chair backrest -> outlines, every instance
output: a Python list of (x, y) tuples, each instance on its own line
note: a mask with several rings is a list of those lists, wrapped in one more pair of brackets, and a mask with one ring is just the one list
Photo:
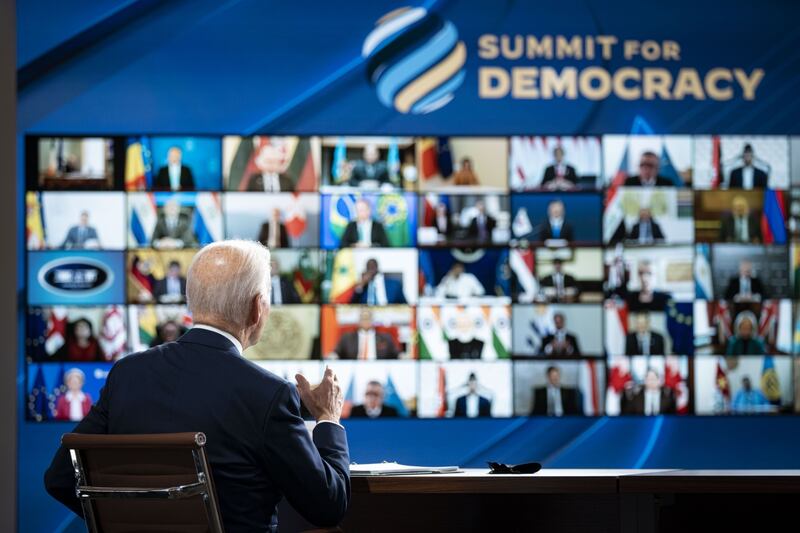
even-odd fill
[(158, 532), (193, 533), (222, 533), (223, 529), (211, 474), (204, 448), (206, 437), (202, 432), (165, 434), (129, 435), (65, 434), (62, 438), (62, 445), (69, 450), (77, 482), (77, 494), (82, 506), (89, 531), (108, 533)]

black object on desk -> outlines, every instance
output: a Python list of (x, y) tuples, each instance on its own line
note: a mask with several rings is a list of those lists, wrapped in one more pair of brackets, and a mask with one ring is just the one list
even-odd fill
[(543, 466), (539, 463), (535, 462), (516, 464), (518, 465), (507, 465), (503, 463), (489, 461), (487, 462), (491, 469), (490, 474), (532, 474), (538, 472)]

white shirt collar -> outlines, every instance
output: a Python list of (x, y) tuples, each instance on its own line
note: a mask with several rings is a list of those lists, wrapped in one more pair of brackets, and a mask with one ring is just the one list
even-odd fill
[(214, 332), (224, 337), (230, 341), (234, 346), (237, 350), (240, 355), (243, 353), (243, 348), (241, 342), (228, 332), (222, 330), (212, 326), (204, 324), (194, 324), (193, 328), (202, 329)]

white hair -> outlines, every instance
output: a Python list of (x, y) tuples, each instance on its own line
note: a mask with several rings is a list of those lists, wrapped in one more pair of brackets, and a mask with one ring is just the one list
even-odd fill
[(266, 247), (256, 241), (236, 240), (227, 240), (210, 244), (201, 249), (194, 257), (188, 270), (186, 289), (187, 304), (192, 315), (215, 319), (223, 323), (240, 328), (246, 328), (253, 298), (260, 294), (269, 301), (270, 253)]

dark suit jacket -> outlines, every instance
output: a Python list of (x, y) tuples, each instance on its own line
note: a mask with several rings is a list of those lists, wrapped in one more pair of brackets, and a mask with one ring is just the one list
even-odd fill
[[(168, 166), (161, 166), (153, 184), (153, 190), (158, 191), (166, 191), (171, 190), (171, 186), (169, 176), (169, 170)], [(191, 191), (195, 190), (195, 186), (192, 172), (190, 168), (184, 165), (181, 166), (180, 183), (180, 191)]]
[[(340, 359), (357, 359), (359, 350), (358, 341), (358, 331), (351, 331), (342, 335), (334, 350), (338, 355)], [(396, 359), (398, 355), (398, 349), (391, 335), (387, 333), (375, 331), (375, 335), (376, 355), (377, 359)]]
[[(551, 165), (546, 167), (541, 185), (544, 186), (548, 183), (554, 181), (556, 178), (556, 165)], [(565, 165), (565, 173), (563, 178), (576, 186), (578, 179), (575, 168), (570, 165)]]
[[(645, 392), (643, 387), (640, 390), (632, 394), (623, 395), (621, 403), (621, 412), (624, 414), (644, 414), (644, 402)], [(673, 390), (667, 387), (662, 387), (661, 392), (659, 414), (674, 414), (676, 411), (676, 403)]]
[[(720, 233), (719, 240), (725, 242), (739, 242), (735, 235), (735, 225), (733, 213), (726, 213), (721, 220)], [(748, 216), (748, 231), (750, 239), (748, 242), (761, 242), (762, 238), (760, 220), (760, 215), (756, 213), (752, 212)]]
[[(731, 171), (728, 188), (743, 188), (743, 167), (737, 167)], [(766, 188), (768, 181), (768, 175), (762, 170), (754, 166), (753, 168), (754, 172), (753, 177), (753, 188)]]
[[(301, 302), (299, 295), (296, 290), (293, 283), (291, 281), (281, 277), (280, 282), (282, 304), (300, 304)], [(273, 293), (271, 292), (270, 300), (272, 304), (274, 304)]]
[[(284, 224), (279, 223), (278, 237), (279, 243), (279, 247), (284, 248), (289, 248), (289, 243), (288, 234)], [(264, 222), (261, 227), (258, 238), (259, 242), (264, 245), (267, 246), (270, 228), (270, 222)]]
[[(665, 355), (665, 344), (663, 335), (652, 331), (650, 332), (649, 351), (649, 355)], [(626, 355), (643, 355), (643, 350), (640, 350), (639, 344), (637, 340), (636, 332), (633, 332), (626, 335)]]
[[(167, 295), (167, 281), (166, 277), (156, 281), (154, 287), (153, 294), (154, 292), (154, 296), (158, 301), (163, 296)], [(186, 288), (186, 278), (182, 276), (179, 277), (181, 294), (184, 295), (185, 300)]]
[(389, 175), (387, 165), (385, 161), (378, 161), (373, 164), (369, 164), (362, 160), (355, 162), (348, 185), (353, 186), (357, 186), (363, 181), (376, 181), (382, 184), (389, 183)]
[(98, 240), (98, 235), (95, 228), (91, 226), (87, 226), (83, 241), (79, 237), (79, 226), (73, 226), (68, 231), (68, 233), (62, 246), (64, 248), (83, 248), (87, 240)]
[[(277, 530), (276, 505), (283, 496), (308, 520), (318, 525), (333, 526), (341, 520), (348, 506), (350, 491), (348, 447), (344, 428), (332, 423), (319, 423), (310, 435), (300, 415), (300, 400), (294, 385), (252, 363), (240, 355), (230, 341), (215, 332), (194, 328), (179, 339), (119, 360), (110, 371), (97, 403), (74, 431), (91, 434), (136, 434), (201, 431), (208, 437), (206, 447), (219, 501), (222, 520), (227, 533)], [(75, 494), (75, 479), (67, 449), (60, 447), (45, 475), (45, 485), (50, 494), (80, 515), (81, 509)]]
[[(663, 240), (664, 236), (662, 231), (660, 227), (656, 222), (651, 220), (650, 224), (651, 228), (651, 237), (655, 240)], [(635, 223), (627, 237), (627, 239), (635, 241), (639, 239), (640, 235), (641, 226), (641, 222)]]
[(158, 217), (153, 233), (151, 241), (154, 241), (166, 237), (181, 239), (186, 247), (196, 244), (196, 240), (191, 225), (190, 217), (184, 213), (180, 213), (178, 217), (178, 221), (173, 231), (169, 231), (164, 214), (162, 212)]
[[(384, 276), (384, 283), (387, 300), (387, 304), (407, 304), (403, 291), (402, 282), (388, 277)], [(356, 288), (351, 299), (351, 303), (357, 303), (366, 304), (368, 297), (368, 289), (366, 285), (362, 290)]]
[[(467, 403), (466, 405), (467, 395), (465, 395), (457, 398), (453, 417), (467, 417)], [(482, 396), (479, 396), (478, 413), (478, 417), (491, 417), (491, 402), (486, 398)]]
[[(577, 283), (574, 277), (568, 274), (563, 274), (564, 278), (563, 283), (565, 292), (569, 288), (576, 289), (574, 297), (577, 299), (579, 295), (579, 291), (577, 289)], [(555, 288), (555, 283), (554, 274), (549, 274), (542, 278), (541, 285), (543, 287), (551, 288)], [(558, 301), (558, 298), (554, 296), (551, 300), (554, 301)]]
[[(583, 408), (580, 395), (577, 389), (565, 387), (561, 386), (561, 397), (563, 412), (564, 415), (583, 415)], [(548, 406), (547, 387), (538, 387), (534, 389), (534, 401), (530, 415), (548, 415)]]
[[(255, 173), (250, 175), (247, 187), (247, 191), (255, 191), (264, 192), (264, 176), (260, 173)], [(294, 191), (295, 187), (295, 184), (289, 176), (282, 174), (278, 176), (280, 191)]]
[(448, 343), (450, 359), (480, 359), (482, 355), (482, 351), (484, 346), (484, 342), (478, 339), (473, 339), (467, 342), (462, 342), (457, 339), (450, 339)]
[[(380, 415), (376, 418), (395, 418), (399, 416), (397, 409), (394, 407), (383, 404)], [(351, 410), (350, 414), (350, 418), (369, 418), (367, 414), (366, 409), (363, 405), (355, 405)]]
[[(487, 241), (491, 242), (492, 238), (492, 232), (496, 225), (496, 220), (492, 217), (488, 215), (485, 215), (486, 221), (485, 221), (487, 237)], [(477, 216), (471, 220), (468, 229), (468, 234), (471, 239), (478, 239), (479, 235), (478, 223)]]
[(549, 334), (542, 339), (541, 355), (551, 355), (555, 356), (562, 355), (580, 355), (580, 350), (578, 342), (575, 335), (568, 333), (565, 336), (565, 342), (573, 347), (572, 352), (568, 352), (559, 350), (552, 350), (549, 352), (546, 350), (547, 346), (555, 341), (555, 334)]
[[(555, 238), (553, 235), (553, 230), (548, 219), (546, 219), (541, 225), (539, 240), (543, 241)], [(565, 220), (562, 224), (558, 239), (563, 239), (568, 241), (573, 240), (573, 229), (571, 224)]]
[[(373, 220), (372, 222), (371, 237), (372, 247), (388, 247), (389, 245), (388, 238), (383, 226), (379, 221)], [(340, 244), (341, 247), (347, 247), (354, 246), (358, 241), (358, 229), (356, 221), (350, 221), (347, 225), (341, 239)]]
[[(725, 300), (733, 300), (740, 290), (740, 281), (739, 276), (735, 276), (730, 279), (725, 294)], [(755, 295), (757, 294), (761, 296), (761, 300), (767, 299), (767, 292), (761, 281), (756, 277), (752, 277), (750, 281), (750, 290), (751, 294)]]
[[(671, 180), (660, 175), (656, 177), (656, 181), (655, 186), (660, 187), (674, 187), (675, 185)], [(624, 183), (624, 186), (628, 187), (633, 186), (642, 186), (641, 179), (639, 175), (635, 175), (627, 178)]]
[(654, 290), (652, 300), (648, 303), (639, 302), (640, 292), (642, 291), (631, 291), (627, 293), (626, 299), (629, 311), (664, 311), (669, 301), (669, 295), (665, 293)]

